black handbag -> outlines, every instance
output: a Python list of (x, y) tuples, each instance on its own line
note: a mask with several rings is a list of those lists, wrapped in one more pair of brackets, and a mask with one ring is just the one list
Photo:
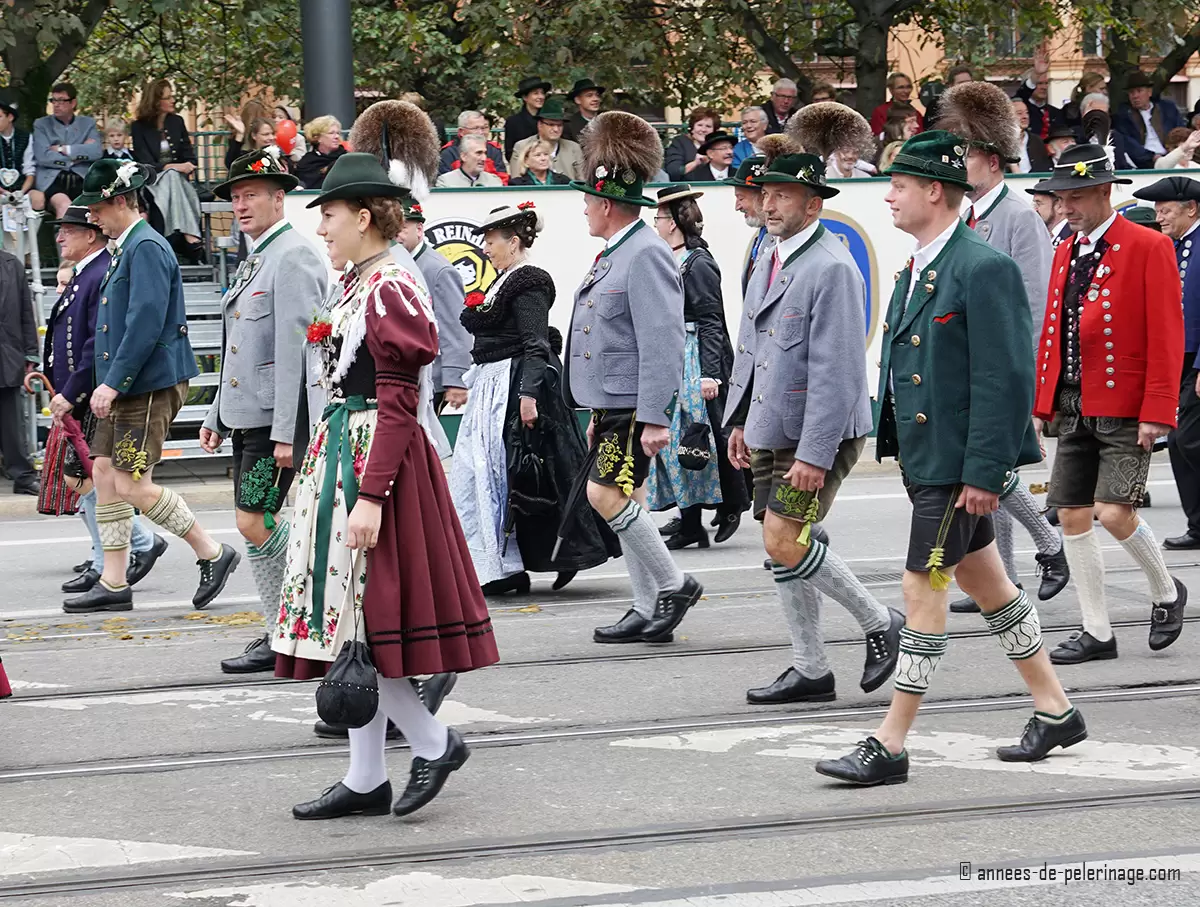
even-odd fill
[(377, 675), (366, 644), (354, 638), (346, 642), (316, 691), (316, 704), (319, 717), (328, 724), (348, 728), (362, 728), (375, 717), (379, 701)]
[(682, 468), (697, 471), (704, 470), (710, 464), (712, 457), (710, 450), (710, 426), (700, 422), (693, 422), (681, 434), (678, 449), (678, 460)]

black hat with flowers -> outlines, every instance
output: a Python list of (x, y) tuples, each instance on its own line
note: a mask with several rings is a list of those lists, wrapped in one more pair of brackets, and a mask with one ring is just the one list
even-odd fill
[(299, 185), (299, 179), (286, 171), (278, 157), (264, 149), (240, 156), (230, 165), (227, 179), (213, 189), (213, 194), (226, 201), (230, 200), (232, 187), (240, 182), (256, 179), (266, 179), (279, 185), (286, 193)]
[(806, 153), (784, 154), (775, 159), (765, 172), (753, 178), (753, 185), (760, 186), (782, 183), (803, 185), (811, 189), (824, 200), (840, 194), (838, 189), (827, 184), (825, 163), (818, 156)]
[(426, 220), (421, 204), (410, 196), (406, 196), (402, 201), (404, 220), (413, 222), (424, 223)]
[(721, 181), (722, 184), (736, 187), (749, 188), (757, 188), (753, 182), (754, 178), (763, 174), (767, 168), (766, 158), (762, 155), (754, 155), (743, 159), (733, 175)]
[(1112, 183), (1131, 184), (1132, 180), (1118, 176), (1105, 147), (1091, 143), (1084, 143), (1072, 147), (1063, 152), (1054, 166), (1051, 176), (1039, 184), (1042, 189), (1055, 192), (1089, 188)]
[(82, 193), (72, 201), (72, 205), (85, 207), (108, 201), (119, 196), (135, 192), (152, 182), (148, 177), (150, 173), (145, 166), (133, 161), (103, 158), (94, 162), (89, 168), (83, 182)]
[(663, 154), (662, 142), (653, 126), (641, 118), (623, 111), (608, 111), (595, 117), (580, 135), (584, 154), (584, 179), (572, 181), (570, 186), (591, 195), (625, 204), (644, 207), (656, 207), (658, 202), (643, 195), (644, 187), (662, 166)]

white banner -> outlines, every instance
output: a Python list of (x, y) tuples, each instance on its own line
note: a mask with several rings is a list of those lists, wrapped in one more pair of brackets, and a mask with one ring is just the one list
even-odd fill
[[(529, 259), (552, 274), (559, 295), (550, 313), (550, 322), (567, 335), (574, 292), (603, 246), (603, 240), (589, 236), (584, 213), (584, 194), (568, 187), (436, 190), (422, 206), (429, 220), (426, 225), (427, 240), (461, 269), (467, 289), (486, 289), (496, 274), (481, 252), (481, 238), (471, 231), (494, 207), (533, 200), (545, 219), (545, 228), (533, 248)], [(892, 293), (895, 275), (904, 265), (916, 245), (912, 238), (893, 227), (890, 210), (883, 200), (890, 183), (884, 178), (833, 181), (841, 193), (826, 202), (823, 224), (842, 238), (861, 268), (868, 290), (868, 372), (872, 389), (876, 385), (879, 341), (877, 329)], [(734, 189), (722, 185), (698, 184), (705, 194), (698, 202), (705, 216), (704, 236), (722, 271), (726, 320), (735, 343), (742, 310), (740, 272), (754, 231), (745, 226), (742, 216), (734, 211)], [(320, 210), (304, 208), (318, 192), (289, 193), (287, 205), (287, 218), (323, 248), (315, 234)], [(1132, 191), (1178, 171), (1131, 172), (1132, 185), (1114, 185), (1114, 204), (1121, 209), (1135, 202)], [(1041, 177), (1010, 176), (1010, 191), (1023, 200), (1032, 201), (1024, 191)], [(655, 209), (646, 208), (647, 227)]]

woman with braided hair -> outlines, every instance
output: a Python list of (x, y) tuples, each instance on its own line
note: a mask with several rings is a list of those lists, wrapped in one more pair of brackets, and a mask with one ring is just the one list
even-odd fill
[(561, 546), (556, 545), (563, 505), (587, 454), (583, 435), (562, 393), (561, 337), (548, 326), (549, 311), (556, 297), (551, 275), (527, 261), (528, 252), (543, 227), (543, 219), (532, 201), (493, 209), (475, 231), (484, 235), (484, 250), (500, 275), (485, 293), (469, 293), (460, 321), (474, 337), (473, 367), (465, 376), (471, 392), (459, 431), (449, 484), (485, 594), (528, 593), (531, 572), (558, 572), (553, 589), (563, 588), (579, 570), (600, 565), (620, 551), (615, 538), (583, 501)]

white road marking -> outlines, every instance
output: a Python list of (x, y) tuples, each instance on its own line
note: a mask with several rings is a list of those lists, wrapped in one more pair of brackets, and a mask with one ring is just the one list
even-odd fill
[(157, 843), (90, 838), (40, 836), (0, 831), (0, 876), (62, 871), (96, 867), (123, 866), (140, 863), (209, 858), (221, 856), (255, 856), (253, 852)]
[[(48, 538), (26, 538), (0, 541), (0, 547), (14, 547), (68, 543), (91, 543), (91, 536), (63, 536)], [(217, 528), (208, 530), (210, 535), (238, 535), (239, 531), (235, 528)]]
[[(1055, 750), (1053, 757), (1037, 763), (1002, 763), (995, 755), (995, 747), (1015, 743), (1016, 737), (995, 738), (958, 732), (934, 732), (909, 735), (907, 746), (912, 762), (921, 769), (943, 768), (1072, 776), (1117, 780), (1153, 782), (1194, 780), (1200, 773), (1200, 748), (1087, 740), (1067, 750)], [(744, 747), (754, 751), (754, 755), (791, 758), (812, 761), (843, 755), (876, 729), (872, 727), (855, 728), (815, 725), (785, 725), (772, 727), (723, 729), (675, 735), (624, 738), (610, 743), (620, 747), (725, 754)]]
[(65, 689), (70, 687), (68, 685), (52, 683), (45, 683), (29, 681), (15, 680), (11, 680), (10, 685), (14, 691), (25, 690)]
[(314, 882), (283, 882), (210, 889), (183, 893), (167, 893), (169, 897), (186, 900), (238, 898), (228, 902), (229, 907), (328, 907), (335, 904), (341, 907), (473, 907), (477, 905), (525, 903), (576, 897), (592, 897), (645, 890), (631, 886), (539, 876), (513, 875), (489, 879), (445, 877), (433, 873), (415, 872), (367, 882), (363, 885), (331, 885)]
[[(13, 611), (0, 611), (0, 621), (21, 620), (44, 620), (52, 618), (73, 619), (81, 615), (65, 615), (61, 606), (54, 608), (47, 608)], [(156, 600), (144, 601), (134, 597), (134, 613), (186, 610), (188, 613), (194, 610), (191, 599), (183, 600)], [(262, 599), (257, 595), (248, 595), (234, 596), (223, 594), (213, 603), (224, 605), (247, 604), (259, 605)], [(60, 638), (76, 638), (82, 634), (64, 634), (56, 636), (40, 636), (39, 641)], [(210, 605), (211, 613), (218, 613), (220, 609)], [(161, 629), (153, 632), (163, 632)], [(95, 635), (110, 635), (104, 633)]]

